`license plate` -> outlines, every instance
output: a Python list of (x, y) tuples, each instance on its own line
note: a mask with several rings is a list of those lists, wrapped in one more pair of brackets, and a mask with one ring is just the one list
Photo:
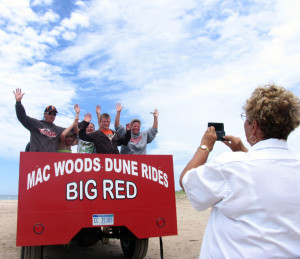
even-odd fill
[(93, 225), (95, 226), (100, 225), (98, 226), (109, 225), (113, 225), (114, 223), (114, 215), (112, 214), (94, 214), (93, 217)]

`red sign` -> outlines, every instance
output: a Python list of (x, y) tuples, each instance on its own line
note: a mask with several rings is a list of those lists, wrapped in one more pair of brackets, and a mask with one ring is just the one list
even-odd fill
[(21, 152), (20, 159), (19, 194), (18, 211), (17, 246), (34, 246), (60, 244), (66, 244), (83, 228), (90, 228), (102, 226), (125, 226), (138, 238), (158, 237), (177, 234), (176, 210), (172, 155), (125, 155), (91, 154), (47, 153), (38, 152)]

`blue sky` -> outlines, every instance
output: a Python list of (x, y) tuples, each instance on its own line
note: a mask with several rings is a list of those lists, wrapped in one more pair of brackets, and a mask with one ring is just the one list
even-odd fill
[[(149, 113), (157, 108), (159, 112), (159, 132), (154, 142), (148, 146), (148, 154), (173, 154), (176, 189), (179, 189), (178, 180), (180, 174), (198, 146), (208, 121), (224, 122), (227, 134), (239, 136), (246, 143), (240, 114), (245, 100), (258, 85), (274, 82), (287, 88), (300, 96), (300, 79), (299, 75), (300, 59), (300, 2), (291, 0), (246, 1), (226, 0), (163, 0), (159, 1), (139, 0), (91, 0), (87, 1), (55, 0), (0, 0), (0, 111), (0, 140), (2, 144), (0, 152), (0, 194), (18, 194), (18, 180), (19, 152), (23, 151), (29, 139), (29, 133), (17, 120), (14, 108), (15, 102), (13, 90), (20, 87), (25, 93), (22, 102), (29, 116), (41, 119), (46, 105), (54, 104), (59, 112), (55, 124), (67, 127), (74, 117), (73, 104), (78, 103), (81, 108), (81, 120), (84, 113), (90, 112), (95, 119), (95, 108), (98, 103), (104, 112), (110, 113), (113, 121), (115, 116), (115, 104), (120, 101), (124, 107), (121, 117), (121, 123), (125, 124), (133, 118), (141, 118), (143, 130), (153, 125), (153, 116)], [(296, 129), (289, 138), (288, 143), (291, 149), (300, 152), (300, 130)], [(218, 142), (210, 156), (215, 156), (229, 149)]]

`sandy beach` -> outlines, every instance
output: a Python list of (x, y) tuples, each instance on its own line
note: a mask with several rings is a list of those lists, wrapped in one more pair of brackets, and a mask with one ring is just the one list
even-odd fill
[[(163, 237), (163, 253), (165, 259), (181, 258), (194, 259), (198, 258), (203, 235), (210, 211), (198, 212), (192, 207), (185, 195), (176, 197), (178, 235)], [(109, 244), (103, 245), (100, 241), (96, 245), (85, 248), (73, 245), (69, 247), (63, 246), (47, 246), (44, 250), (44, 258), (49, 259), (62, 259), (87, 258), (91, 259), (98, 258), (106, 259), (110, 258), (117, 259), (126, 258), (123, 254), (119, 240), (114, 239), (110, 239)], [(14, 200), (0, 200), (0, 258), (11, 259), (20, 258), (21, 248), (16, 246), (17, 206), (18, 202)], [(155, 259), (160, 258), (160, 251), (159, 238), (150, 238), (146, 259)]]

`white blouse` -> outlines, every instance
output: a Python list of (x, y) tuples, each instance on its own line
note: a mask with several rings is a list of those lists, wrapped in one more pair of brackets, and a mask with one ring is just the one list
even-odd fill
[(183, 185), (188, 197), (194, 208), (200, 211), (212, 207), (212, 209), (206, 229), (199, 258), (212, 259), (227, 258), (231, 259), (240, 258), (270, 259), (281, 258), (300, 258), (300, 156), (289, 152), (286, 141), (275, 139), (260, 141), (247, 152), (235, 152), (225, 153), (200, 167), (188, 171), (183, 179)]

